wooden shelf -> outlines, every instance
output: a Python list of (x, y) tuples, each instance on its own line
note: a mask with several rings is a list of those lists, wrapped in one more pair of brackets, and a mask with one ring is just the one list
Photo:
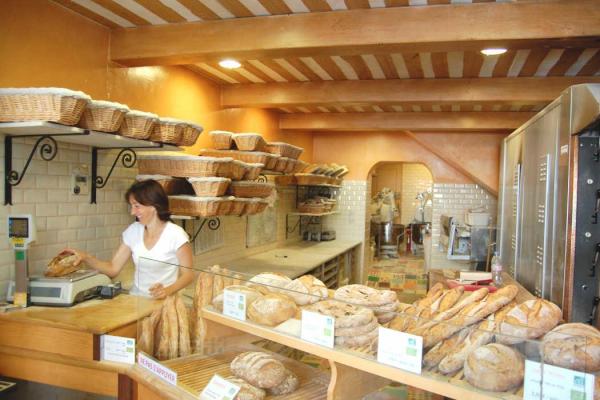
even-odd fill
[(476, 389), (464, 380), (462, 371), (453, 376), (447, 376), (434, 372), (425, 370), (419, 375), (389, 366), (377, 362), (374, 354), (361, 349), (353, 350), (336, 348), (332, 349), (307, 342), (297, 337), (275, 331), (267, 327), (246, 321), (241, 321), (230, 318), (205, 307), (203, 314), (205, 319), (222, 326), (228, 327), (234, 330), (259, 337), (327, 359), (331, 364), (347, 368), (349, 367), (362, 372), (408, 385), (451, 398), (465, 400), (491, 400), (500, 398), (511, 400), (522, 399), (522, 389), (517, 389), (512, 392), (488, 392)]
[(339, 185), (325, 184), (320, 184), (308, 185), (305, 184), (301, 185), (297, 185), (295, 186), (302, 187), (325, 187), (336, 188), (340, 188), (343, 186)]
[(63, 125), (45, 121), (33, 121), (29, 122), (16, 122), (0, 123), (0, 133), (16, 137), (20, 137), (50, 135), (60, 142), (103, 148), (143, 148), (148, 151), (159, 150), (182, 151), (178, 146), (145, 140), (134, 139), (114, 134), (94, 131), (90, 131), (77, 127)]
[(330, 211), (332, 212), (318, 213), (302, 213), (298, 212), (292, 213), (288, 213), (288, 215), (297, 216), (310, 216), (317, 217), (331, 215), (336, 214), (339, 212), (337, 211)]

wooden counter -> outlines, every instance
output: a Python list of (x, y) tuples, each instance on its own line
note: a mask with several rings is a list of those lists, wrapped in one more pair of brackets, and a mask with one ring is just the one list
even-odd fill
[(111, 300), (92, 300), (69, 308), (41, 307), (36, 306), (0, 314), (0, 375), (105, 395), (117, 396), (119, 388), (119, 374), (123, 372), (123, 366), (119, 364), (99, 362), (100, 356), (100, 335), (107, 334), (136, 338), (137, 320), (149, 314), (160, 305), (161, 301), (141, 297), (122, 294)]

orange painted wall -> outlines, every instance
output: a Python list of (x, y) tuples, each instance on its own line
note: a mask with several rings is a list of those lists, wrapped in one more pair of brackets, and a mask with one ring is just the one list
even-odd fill
[(56, 86), (84, 91), (96, 99), (112, 100), (126, 104), (131, 108), (156, 113), (161, 116), (178, 118), (196, 122), (206, 128), (195, 147), (187, 149), (192, 153), (196, 150), (209, 145), (208, 131), (215, 129), (238, 131), (252, 131), (261, 133), (270, 141), (284, 140), (305, 148), (304, 160), (310, 161), (312, 157), (312, 135), (282, 136), (278, 131), (276, 114), (265, 110), (253, 109), (220, 110), (220, 88), (215, 84), (206, 80), (184, 67), (158, 67), (124, 68), (109, 63), (109, 29), (68, 10), (48, 0), (1, 0), (0, 5), (0, 87)]
[[(313, 162), (318, 163), (334, 162), (347, 165), (351, 169), (346, 179), (366, 180), (369, 172), (373, 166), (379, 162), (413, 162), (422, 163), (427, 166), (432, 173), (435, 183), (471, 183), (469, 179), (449, 165), (442, 159), (427, 150), (419, 144), (402, 133), (370, 133), (353, 132), (349, 133), (315, 134), (313, 141)], [(443, 153), (455, 158), (470, 172), (479, 177), (491, 187), (498, 189), (498, 176), (500, 141), (506, 135), (492, 134), (463, 134), (417, 133), (424, 139), (439, 148)]]

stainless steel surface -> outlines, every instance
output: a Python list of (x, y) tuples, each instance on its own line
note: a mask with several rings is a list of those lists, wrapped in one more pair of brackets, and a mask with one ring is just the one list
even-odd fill
[[(600, 189), (600, 163), (591, 156), (579, 157), (579, 170), (592, 171), (597, 175), (589, 178), (598, 185), (587, 185), (587, 179), (577, 180), (576, 157), (572, 148), (571, 135), (577, 135), (578, 139), (592, 137), (591, 142), (599, 146), (600, 84), (590, 85), (579, 85), (568, 89), (557, 99), (508, 137), (503, 143), (498, 216), (500, 253), (502, 261), (514, 278), (536, 295), (549, 299), (566, 309), (566, 316), (572, 313), (572, 321), (585, 321), (592, 312), (594, 297), (598, 297), (597, 278), (589, 276), (591, 249), (598, 235), (595, 230), (580, 232), (581, 226), (590, 223), (594, 208), (594, 190)], [(583, 182), (590, 188), (590, 193), (581, 195)], [(581, 165), (586, 162), (593, 163), (589, 168)], [(581, 278), (587, 273), (586, 279)]]

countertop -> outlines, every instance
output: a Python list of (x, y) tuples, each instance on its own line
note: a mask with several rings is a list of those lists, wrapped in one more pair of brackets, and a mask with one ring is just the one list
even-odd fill
[(223, 264), (230, 270), (250, 275), (255, 275), (262, 272), (277, 272), (286, 275), (291, 278), (296, 278), (362, 243), (361, 241), (348, 241), (334, 240), (326, 242), (307, 242), (303, 241), (297, 242), (265, 252), (242, 258), (231, 261)]

